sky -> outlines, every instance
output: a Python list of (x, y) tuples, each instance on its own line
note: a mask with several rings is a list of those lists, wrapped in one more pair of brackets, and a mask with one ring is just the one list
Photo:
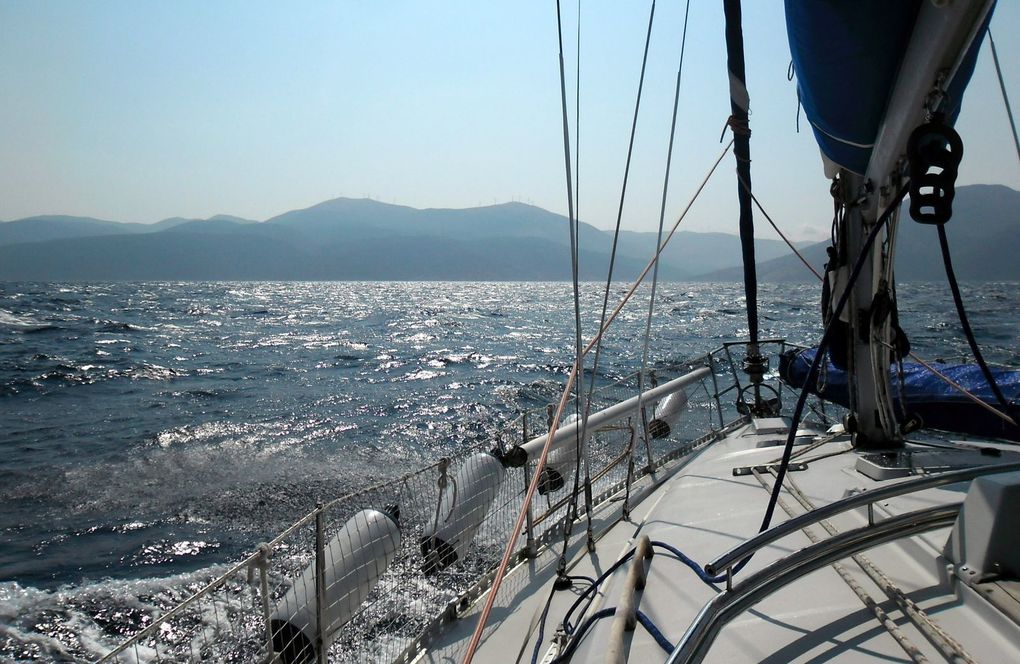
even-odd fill
[[(415, 207), (468, 207), (516, 200), (567, 213), (555, 1), (515, 0), (423, 2), (354, 0), (329, 2), (0, 0), (0, 220), (43, 214), (66, 214), (148, 223), (173, 216), (202, 218), (222, 213), (260, 220), (336, 197), (363, 197)], [(580, 142), (578, 211), (582, 220), (608, 230), (616, 220), (650, 2), (583, 0), (580, 9), (580, 118), (575, 117), (578, 0), (562, 0), (572, 139)], [(790, 57), (781, 1), (746, 0), (744, 14), (748, 87), (751, 99), (752, 175), (756, 195), (782, 229), (797, 239), (822, 239), (828, 231), (832, 208), (817, 149), (803, 114), (798, 134), (795, 84), (786, 79)], [(675, 220), (720, 152), (719, 136), (729, 111), (721, 1), (692, 0), (687, 34), (676, 140), (666, 211), (667, 225)], [(623, 221), (625, 229), (650, 231), (657, 228), (685, 2), (659, 0)], [(958, 183), (1001, 183), (1020, 190), (1020, 167), (986, 43), (957, 126), (967, 145)], [(732, 156), (725, 160), (682, 226), (688, 230), (738, 232)], [(1020, 2), (1002, 1), (991, 24), (1014, 108), (1020, 107)], [(773, 233), (759, 220), (759, 236)]]

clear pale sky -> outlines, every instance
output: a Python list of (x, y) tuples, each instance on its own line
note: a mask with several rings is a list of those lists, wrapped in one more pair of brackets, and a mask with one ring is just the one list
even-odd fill
[[(68, 214), (150, 223), (170, 216), (205, 217), (222, 212), (259, 220), (338, 196), (371, 198), (418, 207), (462, 207), (519, 200), (566, 213), (554, 1), (341, 2), (99, 1), (0, 0), (0, 220), (40, 214)], [(827, 232), (831, 207), (815, 143), (802, 115), (800, 134), (795, 133), (796, 90), (786, 77), (789, 58), (781, 1), (746, 0), (744, 23), (752, 113), (752, 175), (756, 192), (773, 217), (796, 238), (817, 239)], [(615, 217), (650, 3), (584, 0), (581, 9), (580, 217), (608, 229)], [(692, 0), (668, 218), (676, 217), (719, 151), (719, 133), (729, 112), (720, 0)], [(680, 0), (658, 2), (624, 226), (637, 231), (656, 228), (684, 6)], [(1002, 183), (1020, 190), (1020, 170), (986, 43), (958, 127), (967, 145), (960, 183)], [(728, 158), (684, 225), (688, 229), (736, 232), (732, 156)], [(992, 23), (1014, 108), (1020, 104), (1020, 1), (1002, 0)], [(576, 0), (564, 0), (566, 53), (571, 90), (576, 63)]]

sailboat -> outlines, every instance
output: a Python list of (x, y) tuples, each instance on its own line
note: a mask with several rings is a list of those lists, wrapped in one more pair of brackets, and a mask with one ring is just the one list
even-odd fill
[[(787, 23), (801, 101), (818, 142), (834, 200), (833, 245), (824, 277), (824, 334), (813, 349), (758, 337), (749, 124), (739, 1), (724, 0), (734, 154), (736, 161), (749, 339), (735, 339), (670, 371), (643, 371), (616, 384), (583, 390), (585, 357), (598, 353), (598, 337), (581, 345), (563, 397), (547, 411), (523, 413), (506, 435), (481, 449), (439, 460), (404, 476), (324, 503), (104, 655), (100, 661), (405, 662), (641, 662), (819, 661), (1020, 662), (1020, 453), (1015, 446), (1020, 384), (1014, 372), (988, 368), (979, 354), (965, 372), (927, 364), (905, 367), (911, 351), (896, 316), (894, 257), (902, 204), (909, 196), (910, 218), (933, 225), (944, 240), (963, 143), (952, 126), (996, 3), (987, 0), (826, 2), (786, 1)], [(948, 385), (949, 392), (929, 398), (931, 384)], [(919, 373), (920, 387), (905, 378)]]

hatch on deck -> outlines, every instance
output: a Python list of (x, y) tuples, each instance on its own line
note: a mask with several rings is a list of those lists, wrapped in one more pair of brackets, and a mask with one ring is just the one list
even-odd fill
[(756, 433), (764, 435), (773, 434), (784, 434), (789, 431), (789, 427), (786, 421), (782, 418), (755, 418), (752, 420)]

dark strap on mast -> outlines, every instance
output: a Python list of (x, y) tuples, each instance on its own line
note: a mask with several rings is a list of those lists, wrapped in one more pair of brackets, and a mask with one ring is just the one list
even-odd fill
[(757, 289), (750, 167), (749, 95), (746, 88), (741, 6), (740, 0), (724, 0), (727, 56), (731, 104), (731, 115), (728, 122), (734, 136), (734, 154), (736, 161), (740, 232), (749, 338), (744, 368), (755, 388), (755, 400), (753, 409), (759, 414), (764, 410), (757, 387), (763, 382), (765, 363), (759, 352), (758, 342), (759, 338), (757, 300)]

